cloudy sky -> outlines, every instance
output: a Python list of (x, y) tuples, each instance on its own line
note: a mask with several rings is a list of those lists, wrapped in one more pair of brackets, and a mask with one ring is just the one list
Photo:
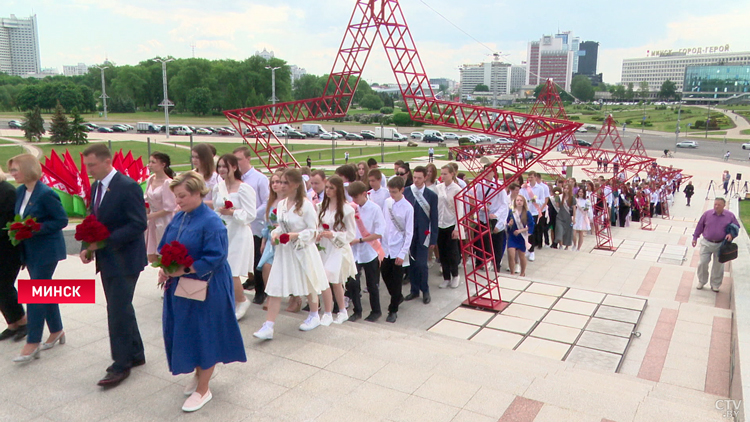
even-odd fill
[[(105, 57), (119, 65), (132, 64), (159, 55), (192, 57), (191, 45), (195, 45), (195, 56), (210, 59), (228, 58), (243, 59), (264, 48), (274, 51), (277, 57), (307, 69), (308, 73), (321, 74), (329, 72), (355, 3), (351, 0), (180, 0), (1, 0), (0, 17), (37, 15), (43, 67), (55, 67), (62, 71), (62, 65), (79, 63), (94, 64), (103, 62)], [(645, 56), (648, 50), (730, 45), (731, 51), (750, 51), (750, 3), (746, 0), (719, 0), (711, 2), (688, 0), (633, 0), (625, 2), (583, 0), (575, 2), (540, 0), (533, 2), (485, 0), (400, 0), (401, 6), (429, 76), (458, 79), (460, 64), (489, 61), (494, 51), (502, 52), (504, 62), (519, 63), (526, 60), (527, 42), (560, 31), (571, 31), (583, 41), (600, 41), (599, 69), (607, 83), (619, 83), (622, 59)], [(395, 81), (383, 51), (376, 43), (363, 75), (369, 82), (387, 83)]]

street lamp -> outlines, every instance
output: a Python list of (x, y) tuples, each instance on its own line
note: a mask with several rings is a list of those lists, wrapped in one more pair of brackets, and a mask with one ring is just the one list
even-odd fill
[(165, 133), (167, 138), (169, 138), (169, 108), (175, 105), (168, 100), (167, 75), (166, 70), (166, 64), (170, 62), (175, 60), (171, 58), (165, 60), (158, 58), (152, 60), (158, 62), (162, 64), (163, 82), (163, 101), (158, 105), (164, 107), (165, 117)]
[(681, 107), (681, 102), (680, 102), (678, 110), (678, 117), (676, 131), (675, 130), (676, 138), (676, 142), (679, 142), (680, 125)]
[(105, 79), (104, 70), (109, 68), (107, 67), (109, 66), (98, 66), (94, 65), (93, 68), (96, 68), (101, 70), (101, 71), (102, 94), (100, 97), (103, 101), (104, 118), (107, 120), (107, 104), (106, 100), (108, 97), (106, 94), (105, 83)]
[(275, 94), (275, 71), (281, 68), (282, 67), (278, 67), (266, 66), (265, 69), (270, 69), (272, 73), (272, 95), (271, 99), (272, 103), (274, 106), (272, 110), (273, 110), (274, 120), (275, 118), (275, 105), (277, 101), (277, 98)]
[(707, 116), (705, 133), (705, 137), (707, 140), (708, 126), (710, 122), (710, 112), (711, 104), (712, 103), (708, 102)]

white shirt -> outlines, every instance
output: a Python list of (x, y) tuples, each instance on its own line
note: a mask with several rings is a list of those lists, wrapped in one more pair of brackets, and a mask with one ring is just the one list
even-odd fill
[[(359, 219), (364, 225), (365, 229), (371, 234), (383, 235), (385, 230), (385, 222), (382, 209), (378, 205), (373, 202), (368, 200), (364, 205), (358, 207)], [(378, 257), (377, 253), (367, 241), (362, 243), (356, 243), (351, 246), (356, 262), (360, 264), (369, 263)], [(359, 231), (359, 223), (355, 216), (356, 230), (356, 239), (366, 237)]]
[(462, 206), (458, 210), (460, 215), (457, 215), (455, 204), (455, 196), (461, 189), (457, 183), (452, 183), (448, 185), (441, 183), (436, 186), (436, 192), (438, 196), (438, 228), (448, 228), (457, 224), (457, 218), (463, 217), (464, 211)]
[(467, 185), (467, 184), (464, 180), (457, 178), (455, 180), (462, 189), (466, 187)]
[[(527, 200), (528, 205), (528, 209), (534, 217), (539, 216), (539, 209), (543, 210), (546, 201), (545, 190), (543, 184), (537, 183), (533, 186), (529, 184), (524, 185), (520, 190), (520, 194)], [(526, 186), (529, 186), (532, 194), (536, 197), (535, 200), (537, 202), (533, 202)], [(541, 208), (537, 208), (536, 203)]]
[[(396, 203), (390, 196), (385, 203), (384, 211), (385, 229), (381, 243), (386, 257), (394, 259), (399, 258), (404, 260), (403, 266), (409, 266), (409, 260), (408, 258), (413, 236), (414, 224), (414, 210), (409, 201), (403, 198)], [(397, 220), (404, 230), (404, 232), (399, 231), (393, 222), (391, 215)]]
[(347, 202), (352, 202), (352, 199), (348, 192), (348, 187), (350, 183), (349, 182), (345, 182), (343, 183), (345, 196)]
[(25, 193), (19, 212), (19, 213), (22, 217), (26, 208), (28, 204), (33, 191), (28, 191), (28, 189)]
[(101, 189), (101, 194), (95, 193), (94, 200), (96, 200), (96, 196), (100, 194), (99, 200), (99, 204), (97, 204), (97, 207), (100, 206), (108, 190), (108, 187), (117, 172), (117, 170), (113, 168), (109, 174), (105, 178), (100, 181), (98, 186), (97, 191)]
[[(504, 230), (509, 212), (509, 197), (506, 191), (503, 189), (492, 198), (487, 206), (487, 211), (498, 218), (495, 227), (491, 228), (494, 232), (494, 229)], [(487, 196), (492, 195), (497, 188), (482, 187), (483, 191), (477, 193), (477, 200), (483, 200)], [(479, 215), (479, 219), (484, 222), (488, 223), (484, 210), (480, 210)], [(493, 180), (494, 185), (497, 186), (497, 182)]]
[(368, 191), (368, 199), (375, 203), (377, 205), (383, 210), (384, 208), (385, 202), (390, 196), (389, 191), (382, 187), (377, 190), (372, 189)]
[(267, 224), (265, 221), (265, 212), (270, 191), (269, 180), (264, 174), (252, 167), (247, 172), (242, 175), (242, 181), (250, 186), (254, 189), (256, 196), (256, 217), (250, 226), (254, 236), (261, 237), (263, 229)]

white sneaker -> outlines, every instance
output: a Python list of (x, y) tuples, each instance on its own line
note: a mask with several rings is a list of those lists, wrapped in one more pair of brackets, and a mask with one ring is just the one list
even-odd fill
[(438, 270), (439, 274), (441, 275), (443, 274), (443, 270), (441, 265)]
[(516, 264), (515, 267), (515, 271), (516, 273), (520, 273), (521, 269), (521, 268), (520, 264)]
[(350, 306), (351, 302), (349, 297), (345, 296), (344, 298), (345, 304), (345, 309), (348, 309)]
[(455, 276), (457, 277), (453, 277), (450, 281), (450, 287), (454, 289), (459, 287), (460, 283), (460, 276)]
[(298, 328), (302, 331), (308, 331), (312, 330), (321, 325), (321, 317), (316, 313), (312, 313), (308, 317)]
[(266, 321), (261, 328), (261, 329), (254, 333), (253, 336), (260, 339), (265, 340), (269, 340), (273, 339), (274, 330), (272, 324)]
[(206, 394), (207, 395), (202, 396), (196, 392), (192, 393), (188, 398), (183, 405), (182, 410), (186, 412), (191, 412), (196, 411), (200, 409), (207, 403), (212, 399), (212, 395), (209, 389)]
[(333, 318), (331, 314), (327, 313), (323, 313), (325, 314), (321, 317), (320, 318), (320, 325), (326, 326), (330, 326), (333, 322)]
[(430, 269), (434, 266), (434, 261), (430, 260), (429, 259), (427, 265), (429, 270)]
[(337, 315), (335, 319), (333, 319), (333, 323), (338, 324), (342, 324), (346, 321), (348, 320), (348, 314), (346, 310), (342, 311), (340, 311)]
[(447, 288), (450, 285), (451, 281), (452, 280), (444, 280), (439, 286), (440, 290), (441, 289)]
[(247, 311), (250, 307), (251, 301), (246, 299), (244, 302), (241, 302), (236, 305), (235, 316), (238, 321), (244, 317)]
[(529, 261), (534, 261), (535, 259), (535, 254), (536, 253), (533, 252), (529, 253), (528, 258)]

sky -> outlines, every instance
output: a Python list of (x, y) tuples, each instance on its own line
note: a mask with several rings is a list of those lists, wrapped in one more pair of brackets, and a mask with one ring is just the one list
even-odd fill
[[(1, 0), (0, 17), (37, 15), (43, 69), (55, 66), (61, 73), (63, 65), (102, 63), (106, 58), (118, 65), (134, 64), (157, 56), (192, 57), (195, 45), (195, 57), (211, 59), (244, 59), (265, 48), (288, 63), (297, 65), (316, 75), (329, 74), (356, 1), (352, 0), (213, 0)], [(719, 0), (711, 2), (688, 0), (577, 1), (569, 2), (538, 0), (534, 2), (485, 0), (401, 0), (400, 4), (427, 74), (431, 78), (459, 79), (459, 67), (463, 64), (491, 61), (493, 53), (500, 52), (503, 61), (515, 64), (525, 61), (528, 42), (559, 31), (571, 31), (583, 41), (599, 41), (598, 70), (606, 83), (619, 83), (623, 58), (646, 57), (646, 51), (729, 45), (732, 52), (750, 51), (750, 3), (746, 0)], [(396, 81), (377, 38), (362, 76), (368, 82), (391, 83)]]

